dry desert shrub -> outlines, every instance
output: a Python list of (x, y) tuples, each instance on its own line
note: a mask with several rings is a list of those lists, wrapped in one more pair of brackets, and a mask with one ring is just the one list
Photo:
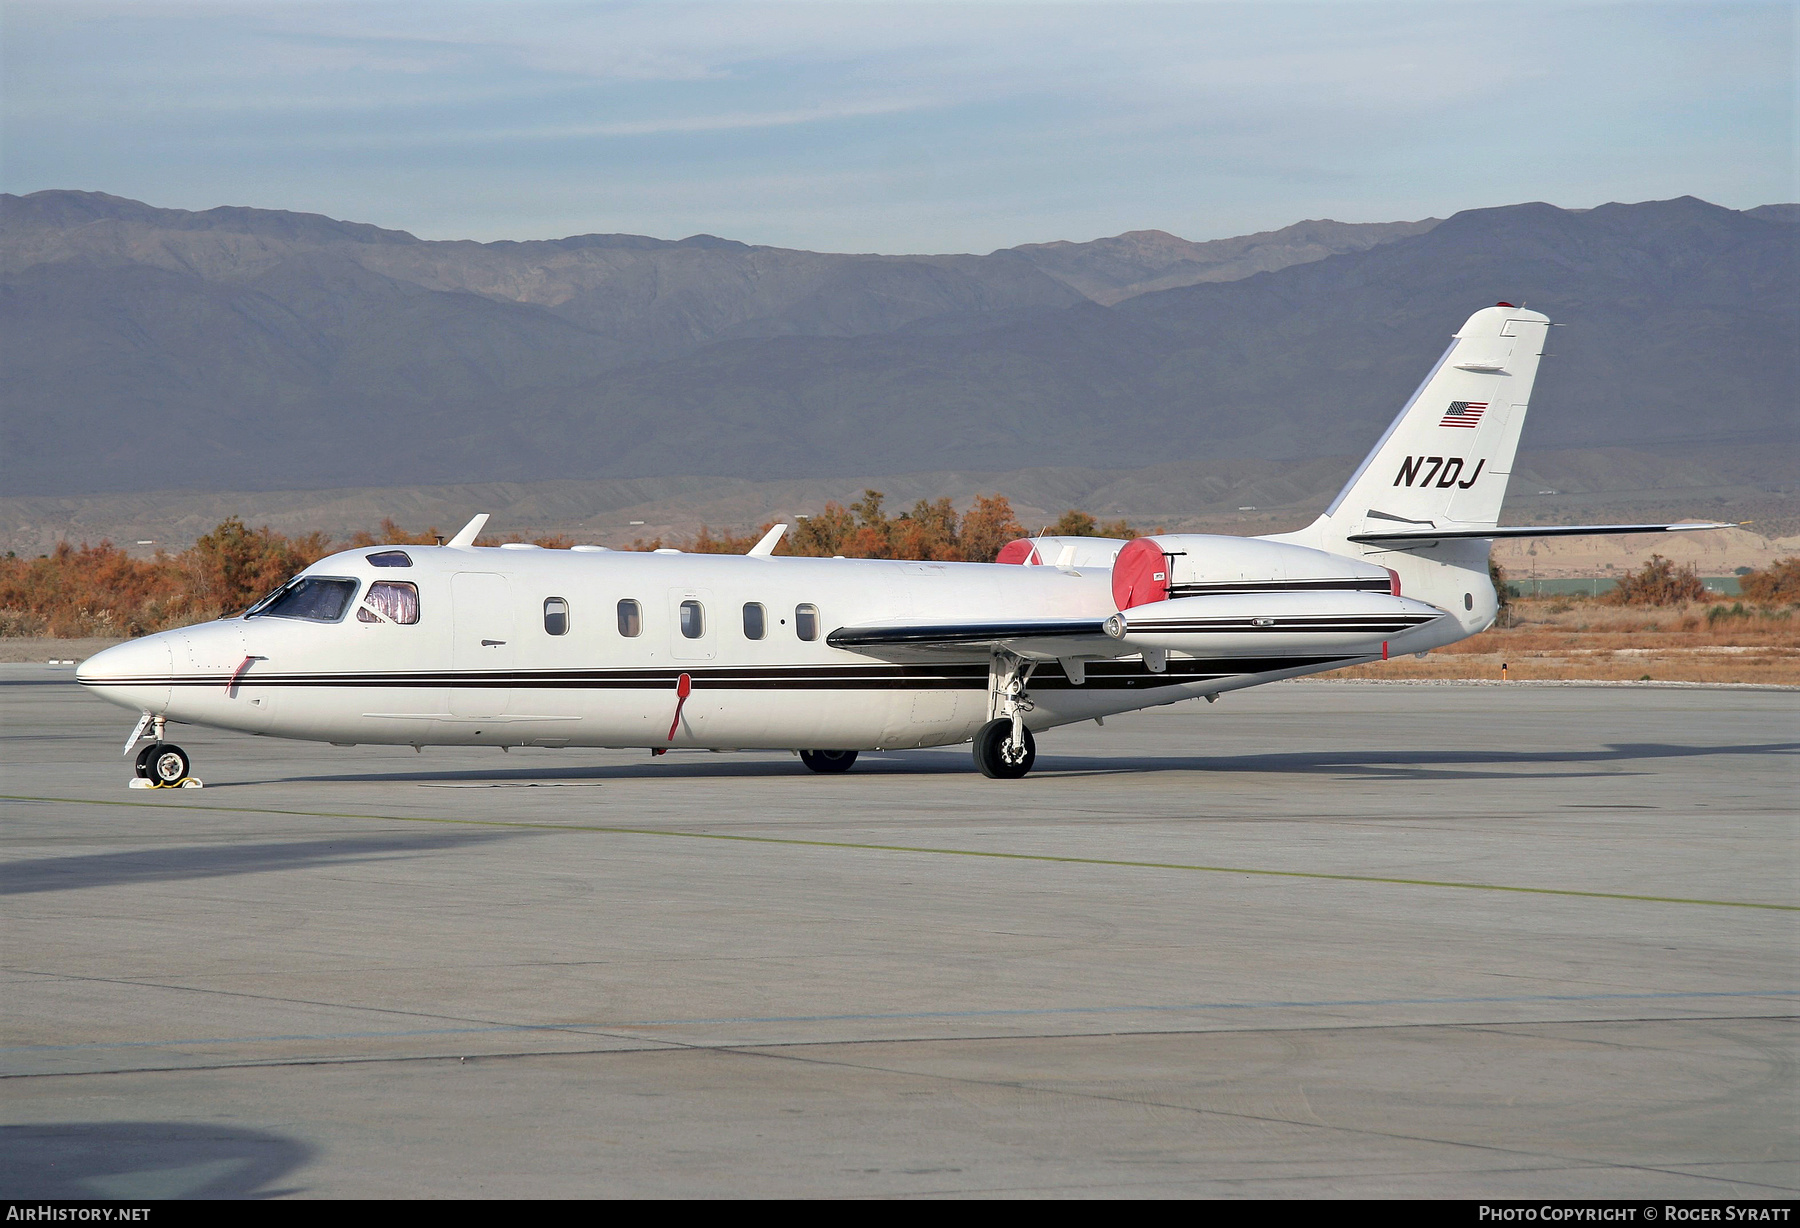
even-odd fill
[(158, 551), (151, 559), (134, 559), (107, 540), (97, 546), (62, 544), (38, 559), (0, 558), (0, 635), (44, 635), (63, 638), (101, 637), (126, 638), (203, 621), (239, 611), (336, 547), (318, 532), (291, 538), (266, 526), (252, 529), (235, 517), (223, 521), (186, 551), (173, 555)]
[[(934, 561), (992, 561), (1007, 542), (1026, 533), (1005, 496), (977, 496), (969, 510), (959, 516), (950, 499), (918, 500), (910, 511), (891, 517), (884, 510), (885, 493), (870, 489), (848, 507), (829, 501), (824, 509), (799, 522), (777, 547), (776, 554), (818, 557), (886, 558)], [(770, 521), (754, 534), (742, 536), (715, 535), (704, 526), (697, 537), (680, 545), (684, 550), (742, 553), (775, 523)]]
[(1423, 661), (1409, 656), (1331, 674), (1326, 677), (1497, 679), (1505, 662), (1509, 679), (1605, 680), (1620, 681), (1650, 679), (1671, 681), (1800, 685), (1800, 624), (1793, 607), (1693, 601), (1669, 606), (1622, 606), (1587, 597), (1514, 598), (1512, 626), (1497, 627), (1429, 654)]
[[(236, 516), (221, 522), (186, 551), (137, 560), (106, 540), (97, 546), (62, 544), (40, 559), (0, 558), (0, 636), (131, 637), (239, 612), (316, 560), (339, 549), (388, 544), (428, 544), (442, 539), (436, 527), (413, 533), (386, 518), (375, 532), (358, 532), (340, 547), (319, 532), (290, 537), (266, 526), (251, 528)], [(883, 509), (884, 494), (870, 489), (848, 508), (834, 503), (798, 525), (777, 550), (783, 554), (990, 562), (1005, 543), (1026, 533), (1005, 496), (979, 496), (960, 517), (949, 499), (919, 500), (910, 511), (890, 518)], [(744, 553), (770, 528), (767, 524), (753, 534), (718, 533), (704, 526), (695, 537), (676, 543), (687, 552)], [(1056, 527), (1063, 532), (1131, 536), (1123, 522), (1103, 525), (1085, 513), (1071, 510)], [(529, 539), (543, 548), (569, 548), (573, 540), (559, 534)], [(527, 540), (514, 533), (479, 539), (483, 546)], [(665, 544), (659, 539), (635, 542), (633, 549), (657, 549)]]
[(1666, 606), (1705, 599), (1706, 591), (1694, 564), (1678, 566), (1660, 554), (1653, 554), (1651, 559), (1640, 569), (1621, 578), (1614, 590), (1602, 599), (1612, 604)]
[(1767, 568), (1750, 571), (1740, 577), (1740, 591), (1753, 601), (1768, 604), (1791, 603), (1800, 602), (1800, 556), (1792, 556), (1776, 561)]

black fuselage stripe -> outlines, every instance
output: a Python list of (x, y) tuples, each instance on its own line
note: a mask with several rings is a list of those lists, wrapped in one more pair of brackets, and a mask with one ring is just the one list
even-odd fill
[[(238, 688), (424, 689), (429, 688), (549, 690), (672, 690), (681, 674), (687, 674), (696, 690), (795, 690), (987, 689), (986, 668), (976, 667), (955, 672), (840, 670), (835, 675), (768, 673), (753, 677), (738, 669), (713, 673), (702, 670), (536, 672), (247, 675), (237, 681)], [(1134, 686), (1145, 682), (1162, 685), (1313, 667), (1358, 659), (1334, 654), (1330, 656), (1271, 657), (1171, 662), (1163, 673), (1153, 673), (1139, 662), (1089, 662), (1085, 668), (1086, 687)], [(230, 674), (86, 679), (83, 685), (202, 688), (226, 688)], [(1031, 686), (1056, 688), (1074, 685), (1060, 667), (1046, 665), (1032, 675)]]
[(1379, 579), (1299, 581), (1289, 582), (1239, 582), (1215, 584), (1189, 583), (1173, 583), (1168, 590), (1170, 600), (1190, 596), (1207, 596), (1241, 594), (1262, 594), (1291, 591), (1313, 592), (1338, 591), (1392, 593), (1391, 581), (1384, 577)]

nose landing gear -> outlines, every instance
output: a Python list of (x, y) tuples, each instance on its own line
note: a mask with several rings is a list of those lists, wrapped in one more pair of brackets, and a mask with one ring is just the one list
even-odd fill
[[(136, 776), (148, 782), (150, 787), (182, 787), (191, 781), (190, 770), (191, 764), (186, 752), (177, 746), (165, 743), (153, 743), (139, 751), (136, 762)], [(198, 786), (199, 781), (193, 781), (193, 786)]]
[(190, 775), (191, 762), (185, 750), (162, 741), (166, 725), (166, 718), (145, 713), (126, 745), (125, 753), (130, 754), (132, 745), (141, 737), (147, 727), (153, 727), (153, 742), (138, 752), (135, 763), (135, 777), (129, 787), (142, 788), (203, 787), (203, 783)]

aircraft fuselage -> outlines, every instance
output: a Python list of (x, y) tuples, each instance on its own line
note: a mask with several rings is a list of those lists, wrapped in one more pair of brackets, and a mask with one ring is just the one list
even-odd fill
[[(979, 610), (984, 620), (1105, 619), (1117, 611), (1108, 567), (1064, 567), (601, 551), (408, 546), (344, 551), (307, 568), (301, 578), (341, 582), (341, 609), (313, 606), (310, 618), (254, 613), (133, 640), (84, 663), (80, 680), (114, 702), (176, 721), (282, 737), (345, 743), (527, 746), (888, 749), (963, 743), (997, 713), (993, 655), (984, 645), (872, 655), (831, 646), (833, 629), (894, 623), (945, 624)], [(1308, 609), (1398, 607), (1403, 599), (1357, 593), (1264, 594), (1243, 595), (1244, 626), (1211, 629), (1196, 653), (1170, 652), (1160, 673), (1138, 655), (1043, 660), (1032, 668), (1027, 728), (1042, 729), (1378, 658), (1384, 651), (1417, 651), (1469, 633), (1446, 617), (1409, 630), (1259, 627), (1248, 617), (1298, 597)], [(413, 623), (360, 613), (383, 583), (416, 589)], [(398, 551), (410, 566), (372, 566), (369, 557)]]

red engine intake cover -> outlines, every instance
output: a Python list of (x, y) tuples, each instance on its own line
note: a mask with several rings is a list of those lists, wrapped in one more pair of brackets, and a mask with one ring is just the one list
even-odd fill
[(1037, 565), (1042, 563), (1036, 555), (1036, 543), (1030, 538), (1012, 540), (1001, 549), (995, 561), (1001, 564), (1026, 565)]
[(1115, 559), (1112, 572), (1112, 587), (1117, 609), (1123, 611), (1133, 607), (1167, 599), (1169, 586), (1168, 575), (1168, 560), (1157, 541), (1147, 538), (1137, 538), (1127, 543)]

